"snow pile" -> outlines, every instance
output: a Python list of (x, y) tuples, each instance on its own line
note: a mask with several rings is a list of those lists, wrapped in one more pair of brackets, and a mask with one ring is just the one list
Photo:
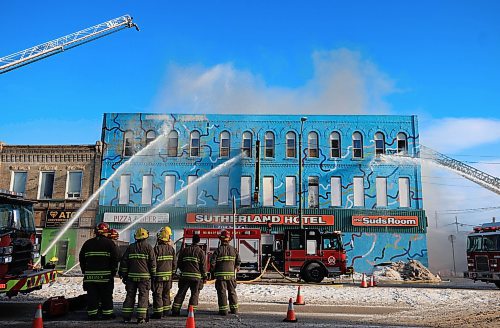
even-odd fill
[(404, 262), (402, 261), (390, 263), (389, 265), (382, 268), (374, 272), (375, 276), (382, 280), (406, 280), (415, 281), (436, 282), (440, 282), (441, 278), (437, 275), (435, 275), (427, 268), (420, 262), (416, 260), (411, 260), (408, 262)]

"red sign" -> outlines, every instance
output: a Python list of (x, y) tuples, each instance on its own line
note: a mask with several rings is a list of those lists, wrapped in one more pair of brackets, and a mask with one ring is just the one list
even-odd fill
[(0, 285), (0, 289), (6, 289), (6, 284), (5, 283), (1, 283)]
[(352, 226), (380, 226), (385, 227), (383, 226), (403, 227), (418, 226), (418, 216), (352, 216)]
[[(272, 225), (298, 225), (300, 224), (298, 215), (278, 214), (236, 214), (236, 224), (245, 225), (265, 225), (270, 221)], [(198, 213), (188, 213), (185, 221), (189, 224), (233, 224), (233, 214), (220, 214)], [(302, 218), (304, 225), (334, 225), (334, 215), (303, 215)]]

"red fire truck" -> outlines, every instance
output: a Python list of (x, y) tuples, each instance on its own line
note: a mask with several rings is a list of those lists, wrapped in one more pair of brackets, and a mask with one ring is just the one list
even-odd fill
[(492, 222), (490, 223), (486, 223), (474, 228), (473, 233), (469, 234), (467, 242), (467, 260), (468, 270), (465, 274), (465, 276), (475, 281), (478, 280), (486, 282), (493, 282), (500, 289), (500, 223)]
[[(236, 229), (236, 246), (239, 251), (242, 262), (237, 276), (241, 279), (250, 278), (260, 275), (269, 257), (281, 272), (288, 276), (299, 277), (307, 282), (320, 282), (326, 277), (337, 277), (341, 275), (352, 273), (352, 267), (347, 267), (346, 253), (344, 249), (340, 232), (328, 232), (322, 233), (316, 229), (290, 229), (280, 233), (262, 233), (260, 229)], [(200, 244), (206, 251), (208, 260), (219, 244), (218, 235), (222, 229), (202, 228), (186, 228), (184, 232), (184, 243), (190, 244), (193, 234), (198, 234), (201, 240)], [(231, 234), (233, 230), (227, 229)]]
[(27, 293), (37, 289), (41, 289), (42, 285), (55, 281), (57, 273), (54, 269), (35, 269), (33, 263), (40, 256), (39, 251), (39, 244), (37, 243), (33, 213), (33, 202), (23, 198), (22, 194), (17, 193), (4, 190), (0, 190), (0, 293), (6, 293), (9, 297), (17, 295), (19, 293)]

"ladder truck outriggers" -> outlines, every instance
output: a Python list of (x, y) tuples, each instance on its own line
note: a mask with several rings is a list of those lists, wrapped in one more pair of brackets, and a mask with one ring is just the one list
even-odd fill
[[(235, 245), (240, 254), (241, 262), (240, 269), (237, 274), (237, 278), (242, 279), (254, 278), (261, 275), (268, 261), (272, 261), (277, 270), (290, 277), (298, 277), (306, 282), (319, 283), (326, 277), (333, 278), (352, 273), (352, 267), (347, 267), (346, 251), (343, 247), (341, 232), (321, 232), (317, 229), (300, 229), (290, 228), (278, 233), (262, 233), (260, 229), (251, 228), (245, 229), (236, 229)], [(183, 244), (190, 244), (193, 234), (198, 234), (200, 238), (200, 246), (206, 251), (207, 261), (217, 248), (219, 241), (218, 237), (221, 229), (213, 228), (185, 228), (184, 233)], [(228, 229), (232, 235), (232, 230)]]

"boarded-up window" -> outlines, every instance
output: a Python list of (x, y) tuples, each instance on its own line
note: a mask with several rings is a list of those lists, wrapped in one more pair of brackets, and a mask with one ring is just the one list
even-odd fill
[(175, 200), (173, 196), (175, 192), (176, 176), (172, 175), (167, 175), (165, 178), (165, 204), (169, 205), (173, 205), (175, 202)]
[(250, 206), (251, 204), (251, 177), (249, 176), (242, 176), (241, 179), (241, 198), (240, 202), (241, 206)]
[(387, 178), (383, 177), (377, 177), (376, 180), (376, 194), (377, 206), (380, 207), (386, 207), (387, 205)]
[(141, 203), (145, 205), (151, 205), (152, 201), (152, 186), (153, 176), (151, 175), (145, 175), (143, 176), (142, 189), (142, 199)]
[(409, 191), (410, 189), (409, 182), (409, 178), (399, 178), (399, 199), (400, 207), (410, 207), (410, 195)]
[(297, 195), (296, 186), (296, 177), (294, 176), (287, 176), (286, 179), (286, 205), (289, 206), (295, 206), (296, 204), (296, 193)]
[(263, 180), (263, 206), (273, 206), (274, 204), (274, 178), (272, 177), (264, 177)]
[(119, 199), (119, 204), (124, 205), (125, 205), (129, 204), (130, 198), (130, 188), (131, 176), (129, 175), (122, 175), (120, 178)]
[(318, 208), (319, 206), (319, 178), (314, 176), (308, 178), (308, 202), (309, 208)]
[(331, 177), (331, 205), (334, 206), (342, 206), (342, 194), (341, 177)]
[(227, 176), (219, 176), (218, 187), (218, 205), (228, 205), (229, 193), (229, 177)]
[(196, 205), (197, 201), (197, 186), (194, 182), (196, 181), (197, 177), (198, 176), (188, 176), (187, 199), (187, 205)]
[(354, 197), (354, 206), (364, 207), (364, 184), (363, 177), (354, 177), (353, 181)]

